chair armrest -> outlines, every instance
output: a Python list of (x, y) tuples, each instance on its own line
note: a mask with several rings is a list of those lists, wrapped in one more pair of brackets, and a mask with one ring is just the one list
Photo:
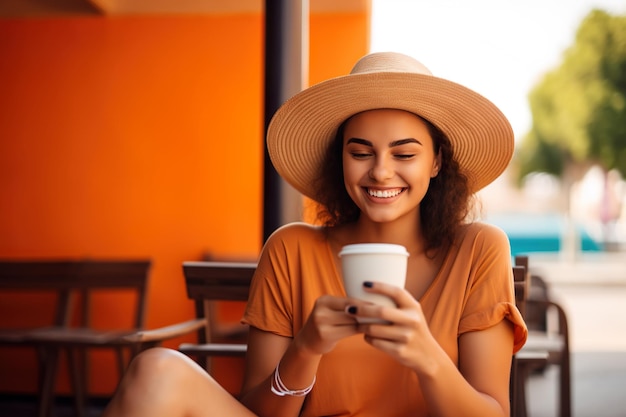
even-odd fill
[(527, 299), (527, 306), (533, 305), (545, 308), (554, 308), (557, 312), (558, 318), (559, 334), (563, 335), (567, 341), (564, 342), (568, 343), (569, 334), (567, 316), (565, 310), (557, 303), (553, 301), (547, 300)]
[(207, 325), (207, 321), (204, 317), (195, 319), (175, 324), (155, 329), (141, 330), (135, 332), (124, 337), (123, 340), (129, 343), (141, 343), (160, 342), (187, 334), (197, 330)]
[(549, 354), (547, 351), (541, 351), (525, 350), (523, 347), (520, 351), (515, 354), (515, 358), (519, 366), (525, 367), (528, 369), (545, 366), (548, 362)]
[(211, 343), (202, 344), (184, 343), (179, 346), (178, 350), (183, 353), (190, 356), (208, 357), (213, 356), (245, 356), (247, 349), (247, 344)]

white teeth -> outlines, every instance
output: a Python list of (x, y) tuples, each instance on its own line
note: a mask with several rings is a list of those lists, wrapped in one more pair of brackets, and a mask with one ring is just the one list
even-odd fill
[(370, 195), (379, 198), (389, 198), (394, 197), (400, 194), (402, 190), (401, 189), (389, 190), (376, 190), (368, 189), (369, 196)]

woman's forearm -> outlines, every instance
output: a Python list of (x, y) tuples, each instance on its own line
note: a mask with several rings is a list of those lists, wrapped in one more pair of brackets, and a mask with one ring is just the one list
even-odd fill
[[(278, 395), (272, 391), (272, 387), (280, 393), (280, 389), (275, 382), (275, 373), (273, 372), (259, 385), (243, 394), (240, 400), (244, 405), (256, 414), (262, 417), (296, 417), (300, 414), (303, 403), (306, 396)], [(295, 343), (291, 343), (278, 365), (279, 377), (285, 387), (290, 390), (301, 390), (310, 386), (313, 382), (322, 356), (309, 353), (297, 347)]]
[(477, 390), (467, 381), (447, 355), (442, 349), (439, 358), (432, 362), (432, 367), (425, 373), (418, 374), (420, 385), (431, 415), (439, 417), (456, 417), (460, 416), (471, 417), (509, 417), (509, 403), (501, 404), (493, 397)]

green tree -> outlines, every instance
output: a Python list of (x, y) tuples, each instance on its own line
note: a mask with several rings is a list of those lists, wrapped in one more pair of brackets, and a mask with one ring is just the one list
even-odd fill
[(593, 164), (597, 164), (607, 171), (615, 169), (626, 177), (626, 16), (614, 16), (600, 10), (593, 10), (582, 22), (578, 29), (574, 44), (565, 51), (562, 63), (555, 69), (547, 73), (528, 95), (532, 118), (532, 129), (522, 140), (515, 157), (518, 181), (522, 181), (525, 176), (533, 172), (543, 172), (574, 181)]
[[(609, 171), (616, 170), (626, 178), (626, 15), (612, 15), (600, 10), (593, 10), (582, 21), (577, 31), (575, 41), (564, 53), (561, 64), (545, 75), (529, 94), (529, 102), (532, 118), (532, 127), (522, 140), (516, 152), (513, 165), (517, 172), (517, 180), (520, 185), (528, 174), (541, 172), (555, 175), (561, 179), (564, 191), (565, 211), (569, 212), (569, 196), (572, 185), (584, 175), (592, 165), (599, 165), (604, 171), (607, 180)], [(601, 219), (604, 223), (611, 219)]]

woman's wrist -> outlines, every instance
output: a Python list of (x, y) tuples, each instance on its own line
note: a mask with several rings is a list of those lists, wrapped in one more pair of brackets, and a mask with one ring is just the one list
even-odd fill
[(296, 355), (302, 359), (319, 359), (321, 358), (322, 354), (313, 350), (309, 348), (307, 344), (300, 335), (299, 335), (294, 338), (292, 345), (294, 349)]
[(281, 397), (289, 396), (292, 397), (305, 397), (312, 389), (315, 384), (318, 365), (322, 355), (309, 351), (296, 337), (290, 346), (277, 364), (271, 377), (270, 386), (271, 392), (275, 395)]
[(292, 389), (288, 388), (282, 380), (280, 373), (280, 361), (276, 367), (274, 373), (273, 379), (271, 382), (271, 390), (275, 395), (280, 396), (286, 396), (299, 397), (306, 396), (313, 388), (315, 384), (316, 380), (316, 375), (314, 375), (311, 383), (307, 387), (299, 389)]
[(442, 349), (440, 345), (435, 344), (429, 354), (425, 355), (417, 360), (419, 361), (415, 366), (411, 367), (420, 379), (437, 379), (444, 368), (452, 363), (452, 362), (446, 352)]

